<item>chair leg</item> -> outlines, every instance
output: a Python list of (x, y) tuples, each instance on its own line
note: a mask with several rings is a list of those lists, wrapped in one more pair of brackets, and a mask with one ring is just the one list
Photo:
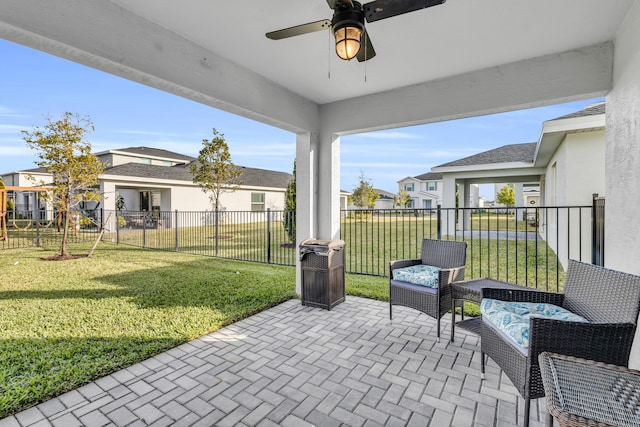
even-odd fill
[(440, 340), (440, 318), (438, 318), (437, 321), (437, 341), (439, 344)]
[(482, 351), (481, 353), (481, 379), (484, 380), (485, 378), (485, 355)]
[(389, 306), (389, 316), (391, 322), (392, 320), (392, 305), (390, 301)]
[(549, 413), (548, 412), (545, 426), (548, 427), (553, 427), (553, 423), (554, 421), (553, 416)]
[(526, 398), (525, 400), (524, 415), (524, 422), (523, 427), (529, 427), (530, 409), (531, 402), (530, 398)]

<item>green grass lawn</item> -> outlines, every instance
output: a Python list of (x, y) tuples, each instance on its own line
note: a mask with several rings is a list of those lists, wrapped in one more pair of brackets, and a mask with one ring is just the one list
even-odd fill
[[(0, 283), (0, 418), (21, 410), (212, 331), (238, 320), (295, 297), (295, 269), (291, 267), (233, 261), (168, 252), (145, 250), (120, 245), (100, 244), (92, 257), (60, 262), (41, 260), (56, 252), (37, 248), (0, 251), (1, 278)], [(368, 276), (347, 275), (347, 294), (388, 300), (388, 279)], [(71, 246), (71, 254), (87, 253), (90, 245)]]
[[(295, 297), (295, 269), (288, 267), (230, 261), (165, 252), (151, 251), (102, 243), (92, 257), (60, 262), (44, 261), (40, 259), (55, 253), (41, 249), (7, 250), (0, 252), (1, 275), (0, 288), (0, 418), (71, 389), (289, 299)], [(72, 253), (87, 253), (89, 246), (73, 247)]]

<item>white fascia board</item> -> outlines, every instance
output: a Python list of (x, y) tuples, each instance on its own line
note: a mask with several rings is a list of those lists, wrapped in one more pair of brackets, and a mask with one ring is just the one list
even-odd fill
[(485, 164), (462, 166), (449, 166), (433, 167), (430, 172), (442, 174), (448, 173), (471, 172), (497, 171), (502, 170), (508, 170), (532, 168), (533, 164), (528, 162), (508, 162), (504, 163)]
[(474, 183), (499, 182), (497, 181), (491, 181), (494, 179), (500, 179), (499, 183), (503, 182), (505, 178), (511, 179), (515, 182), (536, 182), (538, 177), (545, 174), (545, 168), (537, 168), (529, 167), (528, 168), (496, 169), (460, 171), (446, 173), (445, 175), (450, 178), (457, 179), (465, 179), (470, 180)]
[(153, 178), (129, 176), (115, 175), (104, 175), (100, 177), (100, 181), (112, 182), (116, 184), (124, 185), (129, 184), (134, 185), (143, 184), (147, 185), (152, 184), (160, 187), (185, 186), (195, 186), (194, 182), (179, 180), (173, 180)]
[(534, 167), (546, 167), (548, 162), (566, 136), (567, 134), (580, 131), (595, 130), (600, 130), (605, 128), (606, 124), (606, 114), (599, 114), (590, 116), (570, 118), (543, 122), (541, 133), (534, 156)]
[[(180, 186), (197, 187), (197, 185), (190, 181), (151, 178), (113, 175), (104, 175), (99, 179), (102, 181), (107, 181), (115, 183), (118, 185), (154, 185), (158, 187), (166, 188)], [(283, 192), (287, 189), (278, 187), (248, 186), (240, 185), (238, 190), (250, 190), (270, 192)]]
[[(95, 155), (113, 154), (122, 155), (127, 157), (144, 158), (159, 160), (170, 160), (170, 161), (187, 163), (190, 162), (186, 159), (180, 159), (173, 157), (161, 156), (157, 156), (137, 153), (133, 153), (125, 151), (121, 151), (116, 149), (112, 150), (109, 150)], [(148, 147), (151, 148), (153, 147)]]

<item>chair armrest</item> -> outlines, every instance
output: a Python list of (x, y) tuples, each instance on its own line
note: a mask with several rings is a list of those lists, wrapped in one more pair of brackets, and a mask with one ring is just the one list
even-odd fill
[(539, 291), (522, 287), (524, 289), (509, 289), (487, 288), (482, 288), (482, 299), (487, 298), (505, 301), (518, 302), (548, 303), (553, 305), (562, 306), (564, 299), (564, 294)]
[[(391, 274), (395, 269), (402, 268), (421, 264), (423, 260), (419, 259), (408, 259), (406, 260), (394, 260), (389, 262), (390, 272)], [(390, 277), (392, 278), (392, 274)]]
[(453, 282), (461, 281), (464, 280), (465, 270), (465, 266), (461, 266), (459, 267), (449, 268), (445, 269), (441, 269), (439, 273), (439, 285), (449, 285)]
[(636, 325), (629, 323), (584, 323), (534, 317), (530, 319), (529, 355), (537, 360), (539, 354), (545, 351), (583, 358), (616, 365), (627, 366), (636, 329)]

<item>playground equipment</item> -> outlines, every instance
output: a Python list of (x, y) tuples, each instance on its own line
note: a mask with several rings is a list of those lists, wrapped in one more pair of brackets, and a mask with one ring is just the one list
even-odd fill
[[(47, 187), (35, 187), (13, 186), (6, 186), (0, 178), (0, 241), (7, 240), (7, 216), (8, 212), (7, 207), (7, 191), (18, 191), (41, 192), (51, 191), (51, 188)], [(14, 228), (20, 229), (15, 222), (15, 216), (13, 219), (13, 224)], [(31, 225), (29, 224), (26, 228), (27, 228)]]

